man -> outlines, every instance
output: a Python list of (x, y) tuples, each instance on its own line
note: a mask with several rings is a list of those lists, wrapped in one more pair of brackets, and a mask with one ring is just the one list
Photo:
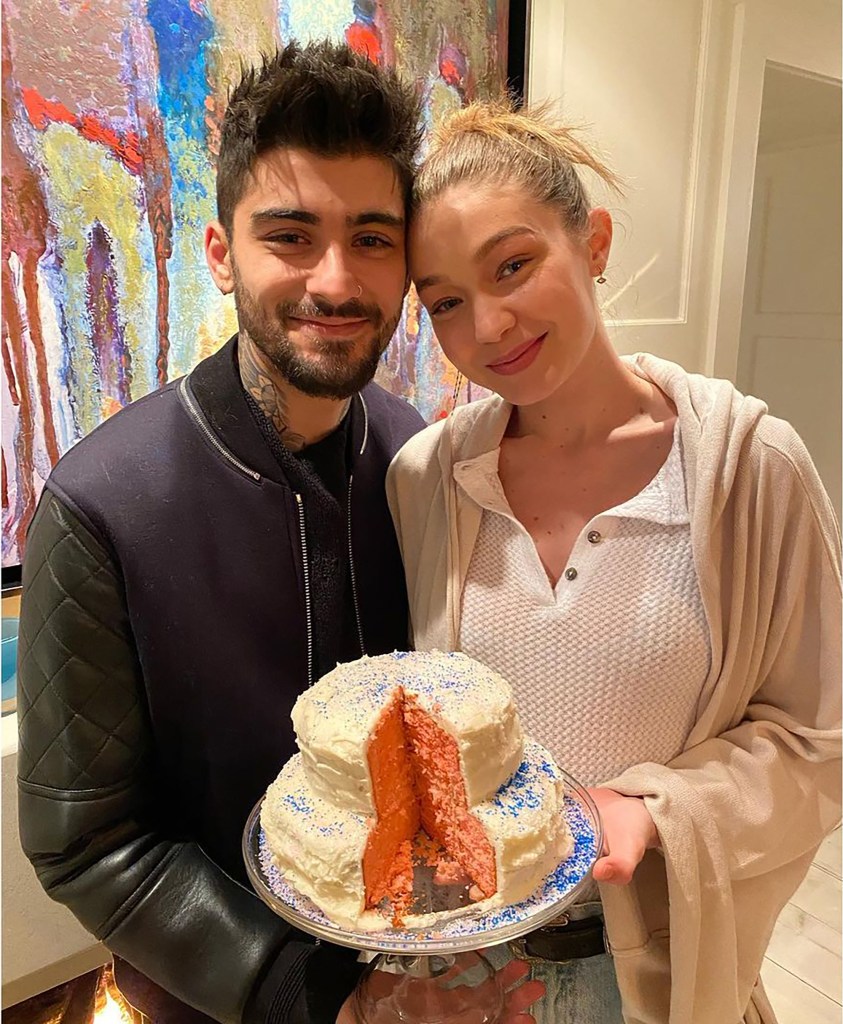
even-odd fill
[(295, 748), (289, 713), (299, 692), (338, 662), (407, 646), (407, 610), (402, 569), (384, 494), (384, 473), (393, 454), (424, 423), (411, 407), (369, 382), (394, 331), (407, 285), (404, 240), (406, 209), (419, 137), (419, 105), (412, 89), (345, 48), (325, 43), (284, 49), (245, 76), (232, 95), (222, 131), (218, 170), (218, 219), (205, 232), (209, 268), (220, 290), (235, 295), (240, 333), (184, 378), (142, 399), (102, 425), (61, 460), (48, 481), (28, 537), (20, 631), (19, 702), (19, 787), (22, 842), (45, 888), (115, 953), (117, 981), (132, 1004), (156, 1022), (333, 1021), (360, 973), (353, 951), (317, 944), (276, 917), (249, 889), (239, 846), (246, 816)]

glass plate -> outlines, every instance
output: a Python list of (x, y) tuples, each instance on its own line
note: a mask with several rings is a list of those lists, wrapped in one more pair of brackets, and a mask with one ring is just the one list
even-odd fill
[(560, 771), (566, 789), (565, 813), (575, 844), (571, 856), (560, 864), (529, 897), (519, 903), (478, 912), (467, 910), (461, 916), (442, 922), (429, 929), (399, 929), (387, 924), (381, 931), (349, 931), (334, 923), (310, 900), (287, 883), (281, 871), (273, 864), (260, 823), (261, 800), (251, 812), (244, 831), (243, 852), (248, 875), (258, 895), (280, 916), (303, 931), (330, 942), (359, 949), (402, 954), (436, 954), (471, 950), (517, 938), (551, 921), (572, 904), (589, 882), (592, 866), (602, 845), (602, 825), (595, 805), (588, 793), (566, 772)]

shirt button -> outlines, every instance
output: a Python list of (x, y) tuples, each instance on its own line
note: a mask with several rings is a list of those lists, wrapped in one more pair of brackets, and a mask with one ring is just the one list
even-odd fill
[(602, 540), (602, 536), (600, 532), (596, 530), (592, 530), (588, 532), (587, 537), (588, 542), (592, 544), (598, 544)]
[(566, 579), (570, 581), (576, 580), (578, 573), (575, 567), (571, 567), (566, 569), (564, 574)]

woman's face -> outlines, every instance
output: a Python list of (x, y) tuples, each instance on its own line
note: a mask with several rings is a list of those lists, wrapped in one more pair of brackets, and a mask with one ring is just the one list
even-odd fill
[(546, 399), (568, 380), (586, 353), (600, 322), (591, 280), (604, 269), (611, 241), (611, 219), (605, 209), (591, 211), (587, 237), (577, 237), (565, 230), (558, 210), (538, 202), (520, 188), (462, 183), (445, 191), (419, 211), (410, 230), (410, 270), (421, 300), (429, 312), (437, 338), (450, 361), (472, 381), (493, 390), (515, 405), (529, 405)]

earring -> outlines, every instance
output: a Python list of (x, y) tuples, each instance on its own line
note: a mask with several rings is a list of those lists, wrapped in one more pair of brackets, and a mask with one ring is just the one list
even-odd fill
[(606, 278), (602, 269), (599, 275), (596, 280), (598, 284), (602, 284), (606, 283)]

